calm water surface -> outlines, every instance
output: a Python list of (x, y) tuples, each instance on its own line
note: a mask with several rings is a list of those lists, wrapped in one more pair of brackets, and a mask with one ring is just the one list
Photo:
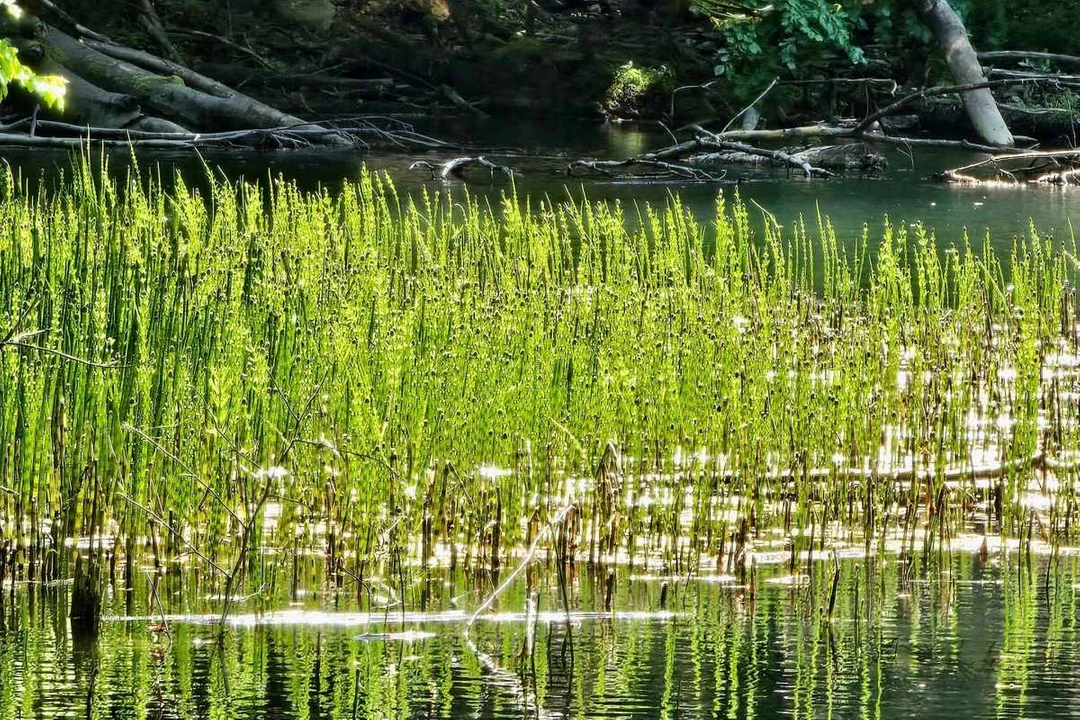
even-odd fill
[[(1038, 718), (1071, 716), (1080, 705), (1076, 562), (1060, 559), (1046, 581), (1046, 560), (992, 551), (986, 559), (967, 552), (916, 559), (914, 564), (858, 559), (843, 562), (832, 621), (825, 619), (832, 563), (821, 563), (819, 575), (793, 584), (784, 567), (760, 567), (754, 593), (724, 577), (671, 578), (665, 613), (660, 611), (662, 579), (635, 577), (620, 581), (617, 607), (638, 612), (604, 613), (602, 593), (584, 571), (570, 586), (570, 624), (551, 587), (543, 596), (532, 655), (523, 652), (527, 628), (523, 588), (513, 588), (472, 627), (472, 646), (465, 636), (465, 611), (449, 604), (450, 597), (470, 612), (484, 591), (459, 577), (440, 576), (429, 612), (410, 612), (403, 623), (395, 612), (347, 613), (347, 600), (311, 599), (266, 615), (257, 613), (250, 600), (237, 608), (233, 626), (221, 637), (213, 627), (212, 602), (200, 612), (124, 620), (122, 597), (115, 597), (99, 643), (81, 646), (69, 638), (63, 618), (64, 588), (45, 590), (19, 586), (6, 592), (0, 641), (0, 718), (190, 718), (341, 718), (364, 717), (441, 718), (601, 717), (606, 718)], [(165, 613), (181, 605), (178, 578), (162, 580)]]

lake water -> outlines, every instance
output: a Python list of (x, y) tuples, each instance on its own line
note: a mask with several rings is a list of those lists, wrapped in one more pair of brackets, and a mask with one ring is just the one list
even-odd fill
[[(595, 581), (583, 565), (569, 584), (567, 602), (554, 584), (541, 587), (534, 637), (525, 584), (515, 582), (468, 631), (468, 618), (494, 588), (492, 579), (413, 571), (404, 609), (380, 582), (370, 582), (359, 606), (355, 587), (330, 595), (314, 585), (296, 600), (271, 591), (237, 602), (227, 633), (213, 627), (221, 608), (191, 572), (168, 573), (151, 596), (147, 567), (133, 595), (110, 589), (101, 638), (87, 645), (71, 637), (66, 620), (68, 586), (7, 585), (0, 596), (0, 720), (40, 718), (577, 718), (1036, 718), (1074, 716), (1080, 706), (1077, 559), (1064, 550), (1056, 559), (997, 548), (992, 540), (988, 554), (976, 552), (977, 543), (904, 561), (889, 553), (843, 559), (829, 616), (834, 574), (831, 561), (813, 563), (811, 577), (764, 557), (749, 586), (706, 569), (685, 578), (645, 576), (619, 568), (612, 612), (606, 610), (606, 570)], [(860, 234), (864, 224), (923, 221), (945, 245), (989, 231), (1002, 249), (1031, 223), (1066, 239), (1080, 216), (1080, 191), (1067, 189), (963, 188), (934, 183), (928, 176), (971, 156), (921, 150), (912, 156), (890, 151), (890, 169), (880, 177), (813, 181), (748, 170), (738, 192), (788, 224), (821, 208), (845, 238)], [(557, 198), (586, 191), (591, 199), (662, 203), (675, 191), (705, 220), (713, 213), (717, 185), (568, 179), (556, 171), (576, 156), (619, 157), (655, 147), (664, 137), (653, 130), (566, 124), (540, 134), (528, 125), (493, 123), (451, 130), (483, 146), (516, 147), (545, 158), (516, 180), (519, 193)], [(423, 156), (295, 155), (229, 157), (222, 165), (231, 177), (263, 178), (279, 172), (313, 188), (357, 177), (364, 166), (391, 172), (402, 188), (462, 189), (461, 181), (431, 181), (407, 166)], [(29, 177), (55, 178), (69, 158), (37, 152), (7, 157)], [(197, 158), (156, 157), (165, 170), (175, 166), (197, 178), (202, 168)], [(469, 191), (496, 196), (509, 187), (472, 184)]]
[[(253, 614), (252, 601), (240, 604), (224, 637), (211, 626), (214, 614), (107, 620), (98, 644), (74, 645), (63, 625), (65, 591), (17, 587), (2, 606), (6, 630), (0, 633), (0, 718), (564, 718), (1041, 718), (1070, 716), (1080, 702), (1075, 559), (1059, 559), (1046, 584), (1047, 559), (991, 550), (986, 558), (963, 552), (918, 558), (911, 566), (888, 558), (844, 560), (831, 622), (825, 613), (832, 580), (831, 562), (820, 563), (814, 577), (794, 583), (781, 566), (760, 566), (754, 595), (728, 577), (670, 578), (665, 611), (661, 611), (662, 578), (635, 576), (620, 580), (616, 614), (603, 611), (603, 590), (584, 572), (569, 585), (570, 623), (553, 587), (542, 595), (532, 654), (523, 653), (527, 631), (523, 588), (514, 586), (476, 622), (467, 641), (465, 613), (448, 599), (472, 610), (485, 592), (484, 583), (436, 574), (433, 608), (400, 621), (399, 610), (349, 614), (347, 602), (312, 597), (268, 615)], [(162, 611), (181, 605), (213, 609), (188, 585), (183, 604), (176, 593), (165, 595)], [(112, 598), (111, 612), (123, 615), (123, 598)], [(160, 587), (178, 589), (181, 580), (165, 578)]]
[[(567, 162), (581, 157), (621, 158), (669, 144), (669, 137), (657, 128), (568, 122), (545, 124), (542, 132), (527, 121), (492, 120), (481, 122), (430, 122), (418, 128), (431, 135), (469, 144), (480, 149), (446, 153), (413, 152), (402, 155), (343, 153), (330, 156), (303, 152), (206, 154), (204, 160), (233, 178), (263, 179), (279, 173), (309, 187), (330, 186), (358, 177), (364, 167), (388, 171), (402, 189), (431, 188), (458, 192), (465, 184), (460, 180), (432, 181), (428, 172), (408, 169), (415, 160), (439, 162), (454, 156), (480, 154), (521, 170), (515, 182), (519, 193), (561, 199), (586, 193), (590, 199), (662, 204), (675, 192), (704, 220), (712, 216), (719, 185), (706, 183), (625, 181), (565, 176)], [(812, 222), (818, 210), (831, 221), (842, 237), (857, 237), (868, 224), (873, 238), (887, 217), (897, 224), (925, 223), (944, 247), (959, 242), (966, 231), (979, 245), (989, 230), (995, 247), (1007, 248), (1017, 233), (1026, 233), (1032, 221), (1043, 232), (1067, 239), (1080, 223), (1080, 188), (1016, 187), (963, 187), (935, 182), (929, 177), (943, 169), (969, 163), (983, 156), (951, 150), (915, 149), (910, 153), (885, 147), (890, 167), (878, 177), (852, 176), (811, 182), (783, 171), (732, 167), (727, 178), (745, 180), (738, 188), (743, 199), (772, 213), (784, 225), (803, 217)], [(7, 151), (5, 158), (28, 178), (52, 177), (72, 163), (67, 153)], [(175, 167), (195, 181), (205, 173), (201, 158), (187, 154), (157, 154), (143, 163), (168, 175)], [(472, 193), (497, 197), (510, 188), (504, 178), (490, 186), (481, 170), (469, 187)], [(122, 174), (130, 161), (123, 151), (111, 158), (112, 169)]]

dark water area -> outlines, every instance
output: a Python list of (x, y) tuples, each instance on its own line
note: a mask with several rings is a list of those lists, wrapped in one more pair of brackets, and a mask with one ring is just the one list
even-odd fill
[[(528, 630), (523, 586), (515, 585), (466, 633), (466, 612), (444, 603), (445, 611), (409, 612), (402, 623), (397, 609), (347, 614), (347, 600), (309, 599), (269, 614), (252, 614), (252, 600), (240, 603), (224, 636), (213, 627), (215, 603), (188, 596), (185, 605), (202, 605), (204, 613), (106, 620), (99, 643), (74, 643), (63, 624), (65, 589), (18, 586), (5, 592), (4, 632), (0, 632), (0, 718), (564, 718), (1039, 718), (1068, 716), (1080, 702), (1080, 647), (1076, 635), (1076, 562), (1059, 557), (1047, 581), (1047, 559), (994, 551), (985, 560), (970, 552), (938, 555), (909, 564), (892, 559), (844, 560), (831, 621), (827, 617), (832, 562), (818, 563), (814, 578), (785, 576), (786, 566), (761, 566), (753, 592), (726, 576), (671, 578), (665, 611), (661, 611), (662, 578), (636, 576), (622, 579), (617, 603), (625, 612), (603, 612), (603, 593), (584, 568), (570, 586), (570, 623), (553, 587), (543, 594), (532, 653), (524, 652)], [(471, 612), (485, 590), (458, 577), (437, 574), (432, 580)], [(164, 613), (180, 601), (176, 592), (163, 597)], [(112, 596), (110, 612), (123, 615), (122, 597)]]
[[(196, 186), (205, 178), (208, 166), (230, 178), (256, 180), (282, 175), (307, 188), (334, 187), (360, 176), (364, 168), (388, 172), (401, 190), (435, 189), (458, 193), (467, 185), (471, 193), (496, 200), (512, 187), (505, 178), (488, 183), (483, 172), (470, 174), (471, 182), (431, 180), (428, 171), (408, 169), (417, 159), (439, 163), (455, 156), (480, 154), (518, 170), (515, 185), (519, 195), (556, 200), (586, 195), (593, 200), (618, 200), (627, 205), (664, 204), (675, 193), (704, 221), (714, 216), (717, 192), (734, 193), (735, 186), (674, 180), (650, 181), (566, 176), (566, 164), (581, 157), (608, 159), (624, 158), (671, 143), (662, 128), (573, 122), (547, 123), (541, 128), (524, 119), (464, 122), (452, 120), (417, 122), (417, 129), (429, 135), (469, 146), (467, 150), (443, 152), (372, 153), (246, 152), (196, 155), (192, 153), (153, 154), (139, 160), (144, 173), (159, 173), (166, 179), (177, 169)], [(962, 242), (965, 233), (980, 247), (988, 233), (997, 249), (1009, 248), (1015, 235), (1027, 233), (1032, 223), (1041, 231), (1067, 241), (1080, 221), (1080, 189), (1020, 186), (964, 187), (931, 181), (933, 173), (973, 161), (983, 156), (958, 151), (920, 148), (908, 152), (883, 147), (890, 166), (877, 177), (858, 174), (811, 182), (782, 170), (731, 166), (727, 179), (739, 179), (738, 193), (754, 211), (759, 206), (788, 228), (802, 217), (812, 227), (819, 212), (830, 220), (841, 239), (857, 239), (868, 225), (871, 241), (879, 235), (887, 217), (895, 225), (911, 226), (918, 221), (935, 234), (939, 245), (946, 247)], [(27, 179), (55, 184), (65, 171), (70, 177), (71, 157), (64, 152), (6, 150), (3, 157)], [(110, 154), (110, 168), (115, 175), (123, 176), (132, 162), (126, 150)]]

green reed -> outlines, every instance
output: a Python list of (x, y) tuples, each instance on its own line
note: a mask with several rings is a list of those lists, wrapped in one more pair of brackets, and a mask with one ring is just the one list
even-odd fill
[[(7, 174), (0, 196), (0, 495), (1, 568), (47, 579), (72, 575), (67, 539), (83, 539), (113, 578), (132, 577), (136, 555), (197, 566), (226, 599), (256, 588), (285, 592), (322, 581), (400, 600), (416, 563), (499, 569), (568, 504), (574, 507), (559, 535), (563, 557), (660, 562), (683, 573), (704, 559), (741, 570), (749, 545), (787, 539), (793, 567), (835, 538), (944, 540), (980, 512), (1006, 535), (1066, 542), (1075, 536), (1076, 414), (1075, 252), (1032, 230), (1005, 258), (965, 238), (942, 254), (925, 229), (884, 224), (880, 240), (837, 238), (826, 219), (783, 229), (769, 217), (759, 232), (738, 197), (719, 195), (713, 224), (698, 221), (676, 196), (663, 208), (526, 199), (509, 193), (495, 209), (466, 193), (400, 195), (387, 178), (369, 173), (338, 191), (303, 192), (286, 181), (233, 184), (209, 178), (209, 192), (135, 176), (119, 186), (84, 162), (63, 192), (28, 194)], [(1033, 489), (1048, 498), (1046, 506), (1029, 503)]]

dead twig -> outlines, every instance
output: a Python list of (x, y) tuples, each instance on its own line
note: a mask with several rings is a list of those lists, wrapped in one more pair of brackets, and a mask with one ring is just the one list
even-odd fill
[(168, 30), (168, 32), (175, 35), (187, 36), (203, 40), (209, 40), (219, 44), (251, 58), (267, 69), (274, 69), (274, 65), (259, 53), (248, 46), (242, 45), (222, 36), (202, 31), (176, 28)]
[(709, 88), (723, 79), (722, 77), (716, 77), (703, 83), (680, 86), (675, 88), (671, 93), (669, 105), (669, 119), (675, 118), (675, 102), (677, 94), (684, 91), (697, 89), (701, 90)]
[(1080, 65), (1080, 57), (1071, 55), (1042, 52), (1018, 51), (988, 51), (978, 53), (978, 58), (980, 61), (1011, 60), (1039, 60), (1059, 63), (1064, 64), (1075, 64)]
[(28, 305), (24, 310), (18, 321), (7, 332), (0, 342), (0, 348), (11, 347), (26, 350), (32, 350), (44, 354), (52, 355), (62, 359), (96, 369), (118, 369), (131, 368), (132, 364), (116, 363), (103, 363), (75, 356), (60, 350), (39, 345), (28, 341), (33, 338), (46, 334), (48, 329), (29, 331), (17, 332), (18, 325), (24, 320), (32, 306)]
[(737, 119), (741, 117), (750, 110), (767, 95), (779, 83), (779, 78), (774, 78), (772, 82), (749, 104), (729, 119), (721, 131), (721, 133), (726, 132)]
[(212, 559), (203, 553), (164, 519), (155, 513), (149, 508), (122, 492), (117, 492), (117, 496), (143, 512), (150, 521), (168, 531), (170, 535), (181, 543), (193, 554), (198, 557), (217, 573), (224, 575), (228, 572)]

